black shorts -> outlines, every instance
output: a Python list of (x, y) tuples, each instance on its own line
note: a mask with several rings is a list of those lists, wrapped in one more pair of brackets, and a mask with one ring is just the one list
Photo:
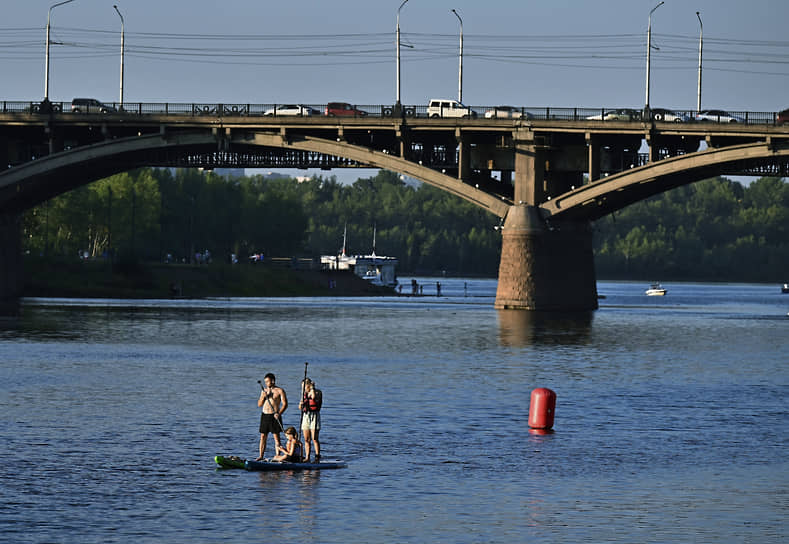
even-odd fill
[(283, 431), (279, 422), (272, 414), (261, 413), (260, 423), (259, 428), (259, 432), (262, 434), (270, 433), (277, 434)]

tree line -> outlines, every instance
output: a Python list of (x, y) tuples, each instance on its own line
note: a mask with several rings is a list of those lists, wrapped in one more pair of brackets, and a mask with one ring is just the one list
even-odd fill
[[(227, 259), (234, 253), (242, 263), (255, 253), (267, 257), (315, 257), (340, 251), (346, 230), (347, 252), (398, 256), (400, 273), (496, 276), (501, 244), (498, 218), (459, 198), (425, 184), (405, 184), (396, 173), (384, 171), (349, 185), (339, 183), (335, 177), (317, 176), (302, 182), (289, 178), (269, 178), (257, 175), (228, 179), (213, 172), (144, 168), (112, 176), (66, 193), (25, 213), (23, 247), (27, 254), (57, 258), (105, 258), (159, 261), (193, 262), (197, 253), (209, 252), (214, 261)], [(594, 223), (596, 264), (599, 278), (720, 279), (748, 281), (777, 281), (789, 272), (789, 187), (782, 178), (760, 178), (746, 187), (725, 178), (715, 178), (666, 192), (617, 212)]]
[(654, 278), (723, 281), (785, 282), (789, 276), (789, 185), (782, 178), (770, 177), (759, 178), (746, 186), (721, 176), (669, 191), (627, 207), (595, 223), (595, 251), (598, 276), (608, 278)]

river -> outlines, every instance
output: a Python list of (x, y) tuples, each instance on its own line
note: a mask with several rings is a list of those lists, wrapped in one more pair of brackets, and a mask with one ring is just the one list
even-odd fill
[[(776, 285), (669, 283), (667, 297), (645, 297), (643, 283), (598, 282), (601, 308), (591, 314), (542, 316), (494, 309), (495, 280), (442, 278), (442, 297), (436, 297), (435, 279), (417, 278), (424, 286), (423, 297), (157, 300), (26, 299), (20, 317), (0, 320), (0, 438), (6, 457), (0, 467), (0, 540), (11, 542), (263, 542), (367, 543), (412, 542), (780, 542), (789, 531), (789, 372), (789, 297)], [(272, 371), (291, 399), (284, 423), (297, 425), (299, 387), (305, 364), (324, 395), (322, 446), (324, 459), (344, 459), (349, 468), (332, 471), (260, 473), (215, 468), (214, 454), (257, 455), (258, 380)], [(544, 437), (527, 432), (530, 391), (547, 386), (557, 393), (555, 432)]]

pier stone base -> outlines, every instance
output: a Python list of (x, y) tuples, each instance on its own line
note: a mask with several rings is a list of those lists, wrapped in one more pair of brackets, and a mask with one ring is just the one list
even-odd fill
[(592, 242), (592, 232), (589, 223), (565, 222), (553, 222), (549, 225), (542, 221), (536, 208), (528, 205), (518, 205), (511, 208), (502, 227), (502, 248), (495, 308), (546, 311), (578, 311), (593, 310), (598, 308)]
[(6, 214), (0, 213), (0, 306), (7, 304), (14, 303), (21, 294), (22, 286), (22, 276), (20, 215), (14, 214)]

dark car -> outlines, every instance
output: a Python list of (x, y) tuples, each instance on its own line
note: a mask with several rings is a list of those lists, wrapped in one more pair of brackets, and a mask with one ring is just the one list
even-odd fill
[(776, 124), (784, 124), (789, 123), (789, 109), (785, 109), (785, 110), (778, 112), (777, 116), (776, 117)]
[(71, 103), (71, 111), (74, 113), (113, 113), (117, 111), (114, 106), (102, 103), (98, 100), (90, 98), (74, 98)]
[(362, 117), (367, 115), (368, 113), (348, 103), (340, 102), (329, 102), (326, 107), (325, 111), (325, 115), (330, 116), (341, 116)]

